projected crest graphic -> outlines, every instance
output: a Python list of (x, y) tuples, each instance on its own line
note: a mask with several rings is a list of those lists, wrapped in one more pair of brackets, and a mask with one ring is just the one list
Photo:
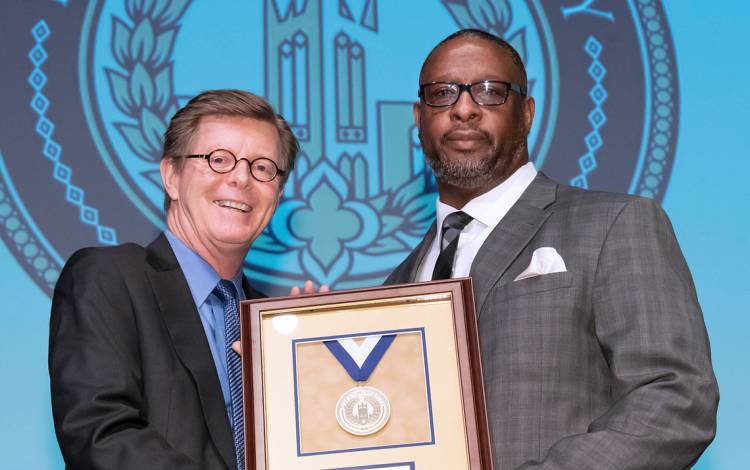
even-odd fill
[[(36, 282), (49, 293), (64, 259), (78, 247), (135, 241), (146, 244), (164, 226), (163, 191), (158, 169), (163, 133), (173, 113), (194, 94), (209, 88), (243, 88), (267, 98), (290, 123), (303, 149), (272, 222), (255, 243), (245, 263), (246, 272), (261, 289), (279, 294), (309, 278), (339, 289), (377, 284), (412, 250), (434, 219), (435, 185), (423, 158), (412, 116), (420, 65), (435, 43), (458, 28), (478, 28), (500, 35), (516, 47), (527, 65), (530, 92), (538, 105), (529, 147), (535, 166), (562, 183), (662, 198), (668, 183), (677, 138), (678, 88), (671, 38), (659, 1), (604, 2), (572, 0), (545, 4), (532, 0), (427, 0), (408, 2), (373, 0), (268, 0), (260, 1), (119, 0), (108, 2), (40, 2), (36, 14), (6, 26), (25, 39), (27, 69), (20, 71), (10, 98), (22, 115), (14, 127), (0, 130), (0, 215), (3, 239)], [(33, 141), (38, 151), (31, 155), (20, 144)]]

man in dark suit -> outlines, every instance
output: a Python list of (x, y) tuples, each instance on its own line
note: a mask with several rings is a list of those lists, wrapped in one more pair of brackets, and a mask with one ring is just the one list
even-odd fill
[(448, 37), (430, 53), (420, 73), (420, 101), (413, 106), (422, 146), (438, 182), (437, 220), (421, 243), (385, 282), (392, 284), (471, 275), (474, 283), (487, 405), (495, 469), (682, 469), (694, 463), (714, 437), (718, 390), (712, 369), (707, 336), (692, 280), (665, 213), (649, 199), (582, 190), (557, 184), (538, 172), (529, 161), (526, 141), (534, 115), (534, 100), (526, 94), (526, 75), (520, 56), (504, 40), (480, 31), (466, 29)]
[(281, 197), (285, 177), (292, 169), (299, 146), (288, 125), (262, 98), (237, 90), (217, 90), (200, 94), (174, 115), (165, 136), (165, 146), (161, 164), (168, 229), (146, 248), (131, 243), (111, 248), (88, 248), (75, 253), (66, 264), (55, 290), (51, 318), (49, 359), (53, 412), (56, 432), (67, 467), (80, 469), (243, 469), (241, 388), (236, 390), (239, 357), (230, 347), (238, 338), (237, 301), (261, 296), (243, 277), (241, 267), (251, 244), (267, 225)]

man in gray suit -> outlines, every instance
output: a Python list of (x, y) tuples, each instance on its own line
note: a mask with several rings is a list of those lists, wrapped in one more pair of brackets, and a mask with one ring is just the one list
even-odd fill
[(424, 151), (438, 181), (437, 219), (422, 242), (385, 282), (392, 284), (471, 275), (474, 282), (488, 412), (495, 469), (682, 469), (694, 463), (714, 437), (718, 390), (711, 364), (708, 340), (692, 279), (665, 213), (649, 199), (584, 190), (560, 185), (538, 172), (528, 158), (527, 139), (534, 115), (534, 100), (526, 94), (526, 73), (517, 52), (501, 39), (478, 30), (463, 30), (448, 37), (429, 54), (420, 73), (420, 100), (413, 109)]

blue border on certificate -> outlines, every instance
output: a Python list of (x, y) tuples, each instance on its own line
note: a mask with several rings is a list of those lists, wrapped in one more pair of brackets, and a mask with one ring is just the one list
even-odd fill
[[(297, 457), (328, 454), (394, 448), (427, 445), (434, 445), (435, 441), (433, 417), (432, 411), (431, 390), (427, 354), (425, 330), (423, 326), (418, 328), (411, 328), (370, 332), (364, 332), (329, 336), (325, 336), (292, 340), (292, 348), (294, 383), (295, 416), (297, 453)], [(390, 334), (399, 334), (408, 332), (416, 332), (420, 333), (422, 341), (426, 390), (427, 394), (428, 409), (430, 432), (430, 441), (382, 446), (377, 446), (302, 453), (301, 446), (299, 407), (297, 372), (297, 343), (320, 342), (326, 340)], [(359, 469), (384, 468), (381, 466), (366, 466), (364, 467), (351, 467)]]
[(361, 470), (386, 469), (392, 468), (408, 466), (409, 470), (415, 470), (415, 462), (398, 462), (394, 463), (371, 465), (352, 467), (343, 467), (339, 468), (323, 469), (326, 470)]

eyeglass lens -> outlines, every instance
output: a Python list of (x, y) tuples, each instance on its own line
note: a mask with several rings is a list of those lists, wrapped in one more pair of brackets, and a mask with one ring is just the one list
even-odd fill
[[(235, 155), (226, 150), (219, 149), (214, 151), (209, 155), (208, 162), (210, 167), (215, 171), (219, 173), (226, 173), (232, 171), (236, 165), (238, 161)], [(267, 158), (261, 157), (250, 162), (250, 170), (252, 175), (260, 181), (265, 182), (273, 180), (276, 176), (278, 172), (278, 168), (274, 162)]]
[(508, 87), (506, 83), (497, 81), (486, 81), (475, 83), (468, 87), (454, 83), (434, 83), (423, 85), (423, 93), (425, 102), (429, 105), (438, 106), (450, 106), (458, 101), (462, 89), (468, 89), (474, 101), (481, 105), (499, 105), (504, 103), (507, 97), (508, 91)]

